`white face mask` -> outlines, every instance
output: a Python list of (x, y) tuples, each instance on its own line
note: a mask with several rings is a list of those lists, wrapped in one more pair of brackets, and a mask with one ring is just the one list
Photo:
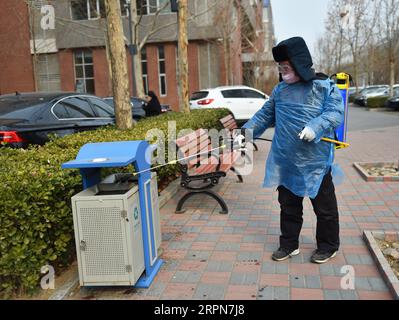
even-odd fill
[(292, 84), (299, 81), (300, 79), (296, 74), (294, 71), (292, 71), (288, 73), (281, 73), (283, 81), (288, 84)]

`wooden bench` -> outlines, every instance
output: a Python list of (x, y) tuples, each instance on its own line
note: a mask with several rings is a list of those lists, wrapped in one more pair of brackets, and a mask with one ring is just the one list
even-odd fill
[[(233, 139), (233, 131), (239, 129), (235, 118), (233, 114), (230, 113), (230, 114), (220, 119), (219, 120), (219, 121), (223, 127), (227, 132), (228, 136), (232, 139)], [(257, 144), (256, 146), (255, 142), (251, 141), (251, 143), (254, 147), (254, 150), (257, 151), (258, 149)]]
[(240, 151), (229, 150), (212, 145), (211, 139), (206, 130), (202, 129), (196, 131), (179, 138), (175, 142), (177, 149), (178, 164), (182, 175), (180, 185), (189, 191), (179, 201), (176, 208), (176, 213), (182, 213), (186, 210), (182, 209), (184, 202), (194, 195), (199, 194), (205, 194), (215, 199), (220, 205), (222, 209), (219, 213), (228, 214), (228, 208), (222, 197), (210, 189), (219, 183), (219, 179), (226, 176), (227, 172), (231, 170), (237, 175), (239, 182), (243, 182), (242, 176), (238, 173), (234, 167), (235, 162), (240, 156)]

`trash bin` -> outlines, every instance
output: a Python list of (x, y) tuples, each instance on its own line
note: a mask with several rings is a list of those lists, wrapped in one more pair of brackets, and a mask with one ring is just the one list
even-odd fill
[[(71, 198), (72, 206), (80, 285), (84, 286), (131, 285), (137, 287), (148, 288), (163, 262), (158, 256), (158, 252), (161, 242), (161, 236), (156, 175), (150, 172), (150, 155), (154, 148), (145, 141), (124, 141), (122, 142), (92, 143), (84, 145), (80, 150), (75, 160), (62, 164), (63, 168), (79, 168), (82, 176), (84, 190)], [(123, 173), (113, 174), (101, 180), (101, 169), (108, 167), (122, 167), (133, 164), (137, 172), (141, 172), (136, 175)]]

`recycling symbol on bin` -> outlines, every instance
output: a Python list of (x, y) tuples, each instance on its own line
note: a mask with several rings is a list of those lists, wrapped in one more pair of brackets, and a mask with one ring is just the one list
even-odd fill
[(134, 220), (137, 220), (138, 218), (138, 210), (136, 206), (134, 209)]

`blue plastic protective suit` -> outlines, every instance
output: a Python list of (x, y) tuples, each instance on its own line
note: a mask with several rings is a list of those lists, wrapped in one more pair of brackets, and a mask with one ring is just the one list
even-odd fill
[[(242, 128), (253, 129), (253, 138), (260, 137), (269, 126), (275, 125), (275, 132), (270, 152), (266, 164), (266, 172), (263, 187), (275, 187), (282, 185), (298, 196), (315, 198), (317, 194), (324, 176), (332, 166), (334, 158), (334, 144), (319, 140), (323, 137), (334, 139), (334, 130), (344, 121), (344, 105), (341, 94), (332, 80), (315, 80), (307, 82), (299, 82), (292, 84), (281, 82), (275, 87), (270, 98), (263, 106)], [(299, 139), (298, 134), (306, 126), (312, 128), (316, 134), (316, 138), (310, 142)], [(333, 168), (333, 178), (337, 168)]]

